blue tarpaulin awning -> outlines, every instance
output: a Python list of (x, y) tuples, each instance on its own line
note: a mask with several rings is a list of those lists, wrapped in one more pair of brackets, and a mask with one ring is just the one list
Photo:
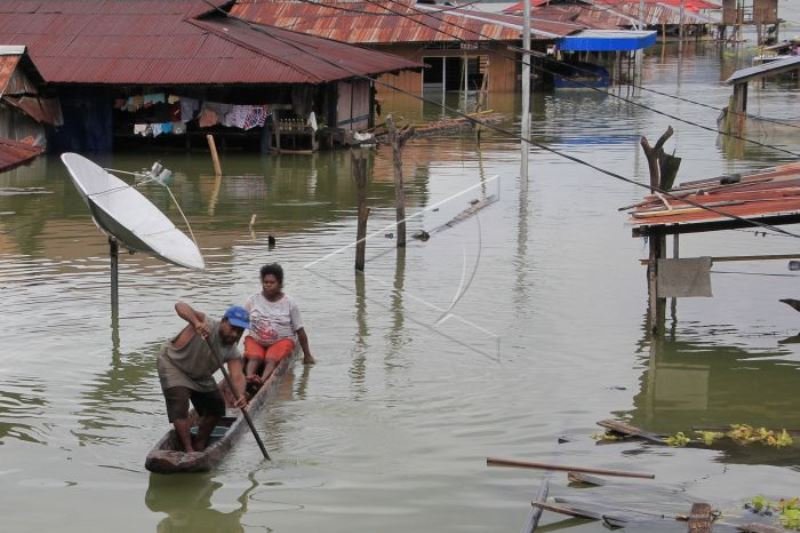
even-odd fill
[(655, 44), (657, 32), (653, 31), (596, 30), (587, 30), (558, 39), (558, 46), (561, 51), (595, 51), (600, 52), (627, 51), (643, 49)]

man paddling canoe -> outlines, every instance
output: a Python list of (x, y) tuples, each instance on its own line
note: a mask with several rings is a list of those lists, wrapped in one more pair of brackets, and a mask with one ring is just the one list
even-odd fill
[[(212, 320), (182, 301), (175, 304), (176, 314), (189, 323), (178, 335), (164, 345), (158, 357), (157, 366), (162, 389), (166, 402), (168, 419), (173, 424), (178, 437), (186, 452), (202, 451), (206, 446), (211, 432), (225, 412), (225, 403), (212, 377), (223, 360), (226, 364), (238, 398), (235, 406), (241, 408), (247, 406), (244, 397), (245, 381), (242, 356), (236, 346), (244, 330), (249, 328), (249, 314), (243, 307), (235, 306), (228, 308), (220, 321)], [(190, 434), (189, 405), (190, 400), (200, 417), (197, 435), (193, 442)]]

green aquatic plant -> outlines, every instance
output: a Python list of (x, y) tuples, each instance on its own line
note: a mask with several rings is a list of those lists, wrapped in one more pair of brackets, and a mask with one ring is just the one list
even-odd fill
[(615, 432), (610, 431), (606, 431), (603, 433), (596, 433), (592, 434), (591, 439), (599, 441), (615, 441), (622, 440), (622, 436)]
[(745, 503), (744, 507), (758, 514), (765, 516), (769, 516), (774, 513), (778, 513), (778, 520), (783, 527), (788, 530), (800, 531), (800, 498), (781, 499), (776, 502), (772, 501), (761, 495), (752, 498), (749, 502)]
[(762, 495), (754, 496), (749, 503), (744, 506), (749, 509), (750, 509), (759, 514), (769, 510), (772, 506), (771, 502), (767, 498)]
[(673, 447), (684, 447), (691, 442), (691, 439), (682, 432), (679, 432), (674, 435), (667, 437), (665, 440), (666, 444)]
[(721, 432), (709, 431), (695, 431), (700, 436), (700, 440), (707, 446), (712, 446), (715, 441), (725, 436), (725, 434)]
[(782, 526), (787, 529), (794, 530), (800, 530), (800, 509), (787, 509), (780, 514), (779, 519)]
[(793, 444), (793, 439), (784, 428), (779, 434), (772, 430), (768, 430), (764, 427), (756, 428), (746, 424), (733, 424), (731, 429), (727, 434), (728, 437), (741, 444), (759, 443), (765, 445), (779, 448), (789, 446)]

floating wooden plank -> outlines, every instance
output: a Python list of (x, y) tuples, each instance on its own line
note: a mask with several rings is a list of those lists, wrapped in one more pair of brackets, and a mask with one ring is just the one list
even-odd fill
[(571, 472), (567, 472), (567, 478), (569, 482), (574, 483), (579, 483), (594, 486), (603, 486), (607, 484), (607, 481), (601, 478), (578, 472)]
[(613, 470), (550, 464), (498, 458), (487, 457), (487, 466), (497, 466), (527, 468), (558, 471), (577, 472), (620, 477), (624, 477), (646, 479), (655, 479), (655, 474)]
[(681, 521), (685, 522), (689, 520), (690, 516), (685, 514), (667, 512), (663, 510), (655, 509), (640, 509), (624, 506), (620, 503), (614, 503), (612, 508), (609, 504), (601, 502), (589, 502), (580, 498), (558, 497), (554, 497), (555, 504), (560, 504), (577, 507), (577, 508), (596, 511), (601, 513), (605, 516), (617, 516), (622, 515), (626, 521), (639, 520), (658, 520)]
[[(538, 525), (543, 510), (541, 507), (533, 506), (523, 527), (520, 533), (534, 533)], [(547, 479), (544, 479), (536, 498), (537, 502), (545, 503), (549, 492), (549, 483)]]
[(688, 522), (688, 526), (687, 531), (690, 533), (710, 533), (713, 520), (711, 506), (707, 503), (695, 503), (692, 507)]
[(742, 526), (738, 526), (739, 531), (747, 533), (785, 533), (787, 530), (781, 527), (773, 526), (765, 524), (757, 523), (750, 523)]
[(614, 432), (631, 437), (640, 438), (649, 442), (661, 445), (666, 445), (666, 441), (663, 436), (655, 433), (646, 431), (639, 428), (623, 422), (608, 419), (597, 422), (598, 425)]
[(536, 507), (549, 511), (574, 517), (595, 520), (603, 520), (603, 514), (595, 511), (591, 511), (587, 509), (582, 509), (570, 506), (560, 505), (537, 501), (535, 501), (530, 503)]

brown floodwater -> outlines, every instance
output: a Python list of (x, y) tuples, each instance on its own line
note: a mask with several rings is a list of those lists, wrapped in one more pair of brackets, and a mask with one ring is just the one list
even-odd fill
[[(619, 207), (634, 203), (644, 191), (534, 147), (531, 151), (529, 186), (520, 187), (518, 141), (487, 131), (479, 146), (471, 134), (413, 141), (404, 151), (410, 233), (439, 227), (480, 198), (500, 198), (477, 215), (424, 241), (412, 240), (404, 254), (395, 252), (391, 151), (370, 152), (370, 222), (365, 275), (354, 275), (355, 191), (347, 152), (270, 156), (223, 153), (224, 179), (214, 180), (208, 154), (126, 153), (95, 158), (104, 166), (131, 171), (149, 167), (156, 158), (176, 173), (171, 186), (190, 222), (208, 265), (203, 272), (187, 271), (138, 254), (121, 256), (119, 313), (110, 312), (108, 248), (55, 155), (0, 175), (0, 191), (22, 187), (24, 194), (0, 195), (0, 504), (3, 531), (216, 531), (445, 532), (520, 530), (544, 473), (485, 467), (486, 455), (651, 472), (656, 481), (629, 482), (628, 503), (637, 505), (705, 499), (728, 511), (760, 492), (771, 497), (798, 495), (798, 451), (748, 447), (719, 451), (649, 447), (639, 443), (596, 445), (596, 421), (615, 416), (660, 433), (742, 422), (772, 427), (800, 428), (800, 345), (791, 342), (800, 330), (800, 315), (777, 299), (800, 296), (797, 275), (783, 261), (715, 264), (712, 299), (681, 299), (664, 338), (654, 342), (646, 333), (645, 242), (634, 238)], [(264, 463), (251, 436), (244, 434), (230, 457), (210, 475), (152, 476), (142, 467), (146, 452), (168, 427), (154, 362), (160, 344), (182, 326), (172, 307), (179, 298), (214, 316), (258, 290), (258, 267), (274, 260), (285, 266), (287, 291), (299, 302), (318, 366), (296, 369), (282, 386), (279, 399), (254, 419), (274, 460)], [(534, 139), (550, 147), (645, 183), (648, 169), (637, 140), (644, 134), (653, 142), (671, 124), (676, 133), (667, 146), (683, 159), (679, 181), (758, 169), (793, 159), (769, 148), (720, 141), (715, 133), (673, 120), (604, 94), (575, 90), (534, 96)], [(748, 58), (711, 46), (691, 46), (679, 57), (674, 48), (653, 48), (644, 59), (644, 86), (721, 108), (732, 90), (721, 82)], [(683, 237), (681, 256), (796, 253), (797, 240), (745, 230)], [(800, 119), (797, 85), (775, 83), (750, 89), (750, 111), (781, 119)], [(717, 111), (645, 91), (622, 92), (623, 96), (713, 128)], [(438, 107), (399, 97), (383, 106), (409, 120), (437, 117)], [(493, 94), (489, 105), (508, 116), (503, 127), (518, 131), (519, 96)], [(150, 184), (140, 190), (180, 225), (180, 217), (164, 188)], [(800, 153), (800, 136), (789, 133), (768, 141)], [(563, 475), (550, 476), (553, 494), (574, 494)], [(599, 524), (572, 520), (574, 531), (601, 531)], [(543, 525), (561, 520), (546, 513)]]

